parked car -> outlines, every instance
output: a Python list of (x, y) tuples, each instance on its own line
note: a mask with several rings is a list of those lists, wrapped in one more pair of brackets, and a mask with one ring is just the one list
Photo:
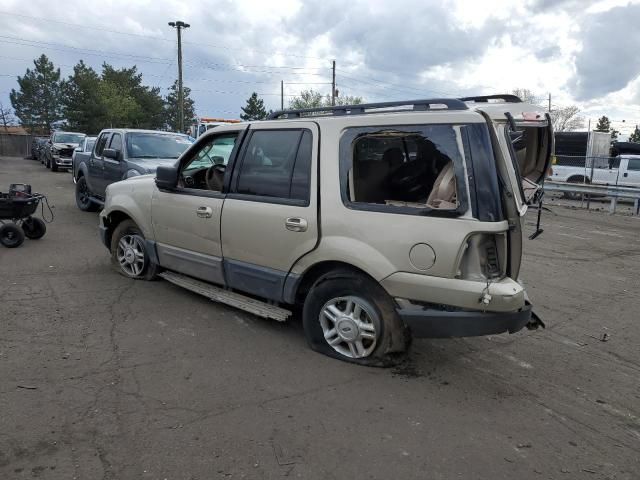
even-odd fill
[(577, 166), (558, 165), (558, 164), (553, 165), (550, 180), (562, 182), (629, 186), (636, 187), (640, 187), (640, 155), (625, 155), (608, 158), (608, 165), (591, 168), (591, 165)]
[[(101, 239), (111, 253), (113, 265), (121, 274), (134, 279), (153, 279), (156, 275), (213, 299), (271, 319), (286, 320), (294, 306), (301, 306), (305, 335), (312, 349), (337, 358), (367, 365), (388, 365), (400, 359), (413, 337), (457, 337), (513, 332), (540, 325), (518, 276), (522, 260), (524, 215), (528, 198), (534, 198), (550, 162), (553, 134), (549, 115), (511, 95), (387, 103), (275, 112), (268, 121), (219, 126), (201, 136), (174, 164), (158, 167), (156, 176), (140, 176), (109, 185), (100, 219)], [(529, 140), (518, 156), (511, 145), (510, 130), (518, 130)]]
[(40, 151), (41, 147), (47, 143), (48, 137), (36, 136), (32, 138), (31, 147), (31, 159), (36, 160), (40, 158)]
[(79, 146), (75, 148), (72, 157), (72, 167), (70, 171), (72, 173), (74, 180), (76, 177), (76, 166), (82, 161), (88, 160), (90, 156), (96, 141), (97, 137), (93, 137), (86, 136), (82, 141)]
[(83, 211), (95, 211), (102, 205), (107, 186), (114, 182), (140, 175), (154, 173), (159, 165), (173, 165), (183, 151), (194, 142), (188, 135), (178, 133), (133, 129), (106, 129), (100, 133), (93, 149), (88, 156), (79, 157), (73, 167), (77, 206)]
[(44, 149), (44, 162), (45, 166), (55, 172), (60, 168), (72, 168), (72, 155), (74, 150), (87, 135), (81, 133), (58, 131), (54, 131)]

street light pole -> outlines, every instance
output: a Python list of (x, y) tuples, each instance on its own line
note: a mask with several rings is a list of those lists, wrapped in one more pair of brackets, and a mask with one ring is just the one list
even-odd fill
[(184, 124), (184, 103), (183, 88), (182, 65), (181, 31), (183, 29), (189, 28), (190, 25), (181, 21), (174, 22), (169, 22), (168, 25), (177, 29), (178, 49), (178, 68), (179, 104), (179, 127), (180, 133), (185, 133)]

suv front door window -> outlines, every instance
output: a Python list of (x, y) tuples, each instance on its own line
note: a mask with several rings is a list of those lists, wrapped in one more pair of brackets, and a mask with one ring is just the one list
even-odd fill
[(184, 188), (204, 190), (209, 190), (215, 192), (221, 192), (223, 186), (226, 169), (235, 146), (238, 135), (237, 131), (213, 137), (203, 144), (201, 148), (182, 166), (180, 174), (180, 187)]

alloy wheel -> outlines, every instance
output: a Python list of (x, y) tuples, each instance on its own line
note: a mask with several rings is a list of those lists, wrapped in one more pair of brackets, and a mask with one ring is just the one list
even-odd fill
[(346, 296), (334, 298), (325, 303), (321, 310), (319, 319), (325, 340), (335, 351), (349, 358), (364, 358), (369, 356), (375, 349), (379, 332), (377, 332), (376, 326), (381, 324), (375, 309), (368, 301), (356, 296)]
[(119, 239), (116, 255), (121, 269), (128, 275), (132, 277), (138, 277), (143, 273), (145, 266), (145, 253), (143, 241), (138, 235), (125, 235)]

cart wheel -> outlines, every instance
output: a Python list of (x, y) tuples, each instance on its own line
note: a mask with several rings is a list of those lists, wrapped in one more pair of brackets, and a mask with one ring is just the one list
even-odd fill
[(33, 240), (40, 239), (45, 235), (46, 231), (46, 226), (45, 222), (38, 218), (28, 217), (22, 224), (22, 228), (26, 237)]
[(12, 223), (8, 223), (0, 226), (0, 241), (5, 247), (10, 248), (14, 248), (20, 246), (24, 242), (25, 236), (21, 228), (16, 225)]

